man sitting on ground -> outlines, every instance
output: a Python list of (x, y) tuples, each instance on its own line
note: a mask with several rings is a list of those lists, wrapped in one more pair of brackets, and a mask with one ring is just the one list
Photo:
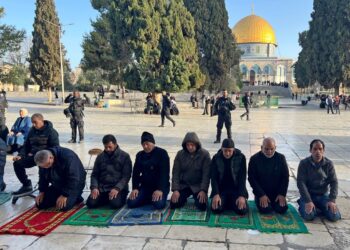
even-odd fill
[(153, 135), (144, 131), (141, 137), (141, 142), (143, 149), (136, 156), (132, 177), (132, 191), (127, 201), (128, 207), (133, 208), (148, 204), (152, 204), (157, 209), (161, 209), (165, 207), (168, 193), (169, 193), (170, 183), (169, 184), (170, 160), (167, 151), (161, 148), (155, 146), (155, 141)]
[(286, 197), (289, 181), (289, 172), (287, 163), (284, 155), (276, 152), (276, 141), (272, 138), (265, 138), (261, 147), (261, 151), (252, 156), (249, 163), (248, 172), (248, 180), (253, 190), (255, 197), (255, 202), (259, 212), (264, 214), (273, 212), (274, 211), (281, 214), (285, 213), (288, 209)]
[(208, 151), (202, 148), (201, 144), (197, 135), (193, 132), (188, 132), (185, 137), (182, 144), (183, 149), (178, 152), (175, 158), (172, 175), (172, 189), (173, 193), (171, 199), (171, 208), (177, 208), (182, 207), (186, 202), (188, 197), (192, 195), (194, 199), (197, 208), (203, 211), (207, 209), (207, 196), (210, 179), (210, 156)]
[(22, 195), (33, 191), (31, 180), (29, 180), (26, 174), (25, 168), (30, 168), (36, 165), (34, 161), (34, 156), (38, 151), (46, 149), (52, 147), (59, 146), (59, 139), (57, 131), (53, 127), (52, 122), (45, 120), (42, 114), (37, 113), (33, 114), (31, 118), (33, 127), (29, 131), (28, 135), (23, 147), (20, 150), (18, 156), (13, 158), (14, 163), (14, 167), (15, 173), (17, 177), (22, 184), (21, 188), (15, 192), (13, 192), (13, 195)]
[(211, 164), (211, 178), (212, 192), (211, 197), (213, 198), (211, 207), (214, 213), (220, 213), (227, 209), (234, 210), (234, 212), (240, 215), (245, 215), (248, 211), (248, 203), (247, 205), (248, 193), (246, 187), (246, 159), (244, 155), (240, 150), (236, 148), (232, 139), (225, 139), (222, 144), (221, 148), (213, 158)]
[(319, 209), (326, 218), (331, 221), (334, 222), (341, 219), (341, 215), (336, 204), (336, 200), (338, 192), (338, 182), (333, 162), (324, 156), (325, 148), (325, 143), (317, 138), (310, 143), (310, 151), (311, 155), (301, 161), (298, 168), (297, 185), (301, 196), (298, 201), (300, 214), (305, 220), (310, 221), (316, 217), (317, 213), (316, 209)]
[(120, 208), (125, 204), (128, 191), (128, 183), (131, 177), (132, 167), (132, 163), (129, 154), (120, 149), (115, 137), (110, 134), (103, 136), (102, 142), (104, 146), (104, 150), (101, 154), (97, 156), (91, 176), (91, 187), (90, 185), (91, 193), (86, 204), (88, 208), (96, 208), (108, 204), (113, 208)]
[(82, 194), (85, 184), (86, 173), (82, 163), (78, 156), (73, 151), (69, 149), (57, 146), (58, 147), (51, 148), (47, 150), (42, 150), (36, 153), (34, 160), (36, 164), (40, 167), (39, 172), (39, 194), (36, 198), (36, 204), (39, 209), (45, 209), (55, 207), (60, 210), (65, 211), (72, 209), (75, 204), (79, 204), (83, 201)]

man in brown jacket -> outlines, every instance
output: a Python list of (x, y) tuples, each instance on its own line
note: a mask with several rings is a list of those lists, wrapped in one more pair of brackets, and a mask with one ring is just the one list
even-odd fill
[(182, 207), (186, 202), (188, 197), (193, 196), (197, 209), (204, 211), (207, 207), (207, 195), (210, 178), (210, 156), (208, 151), (202, 148), (201, 144), (197, 135), (193, 132), (188, 132), (185, 137), (182, 144), (183, 149), (178, 152), (175, 158), (172, 174), (172, 189), (173, 193), (171, 199), (171, 208), (177, 208)]

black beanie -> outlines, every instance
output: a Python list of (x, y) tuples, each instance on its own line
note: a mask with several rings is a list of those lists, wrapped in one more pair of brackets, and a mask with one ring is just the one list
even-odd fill
[(235, 144), (234, 146), (234, 141), (232, 139), (228, 138), (226, 139), (224, 139), (222, 143), (222, 148), (234, 148)]
[(143, 144), (145, 142), (150, 142), (154, 144), (155, 144), (155, 140), (152, 134), (148, 132), (146, 132), (146, 131), (142, 133), (141, 140), (141, 144)]

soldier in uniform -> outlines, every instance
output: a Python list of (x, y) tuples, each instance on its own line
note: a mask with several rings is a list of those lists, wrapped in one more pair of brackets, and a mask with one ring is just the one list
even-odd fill
[(74, 91), (73, 94), (74, 95), (70, 94), (65, 98), (65, 103), (69, 103), (69, 107), (68, 109), (71, 115), (70, 122), (71, 127), (72, 131), (72, 136), (71, 140), (68, 141), (68, 143), (76, 143), (77, 129), (78, 126), (80, 143), (84, 142), (84, 123), (83, 119), (84, 115), (83, 111), (84, 109), (84, 100), (80, 97), (80, 93), (78, 91)]
[(232, 137), (231, 127), (232, 125), (231, 114), (230, 112), (236, 108), (229, 97), (228, 98), (228, 94), (227, 90), (224, 90), (223, 93), (222, 97), (221, 97), (216, 101), (215, 105), (215, 109), (218, 115), (217, 130), (216, 141), (213, 142), (216, 143), (220, 143), (221, 141), (221, 133), (223, 126), (224, 123), (227, 131), (227, 137), (231, 139)]

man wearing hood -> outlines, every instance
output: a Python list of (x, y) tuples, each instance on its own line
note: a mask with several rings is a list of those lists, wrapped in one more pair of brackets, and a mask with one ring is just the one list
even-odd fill
[(18, 156), (13, 158), (14, 163), (14, 167), (15, 173), (17, 177), (22, 184), (21, 188), (15, 192), (13, 192), (13, 195), (20, 195), (34, 191), (31, 182), (26, 174), (25, 168), (30, 168), (37, 165), (34, 161), (34, 156), (38, 151), (52, 147), (59, 146), (59, 139), (57, 131), (53, 127), (51, 122), (44, 119), (42, 114), (37, 113), (33, 114), (31, 118), (33, 127), (30, 130), (24, 145), (19, 152)]
[(170, 170), (170, 160), (167, 151), (156, 146), (154, 138), (152, 134), (148, 132), (143, 132), (141, 139), (143, 150), (137, 153), (132, 175), (132, 191), (129, 196), (127, 201), (128, 207), (133, 208), (148, 204), (152, 204), (157, 209), (163, 209), (166, 205), (167, 196), (169, 192), (170, 186), (169, 180), (170, 178), (169, 174)]
[(192, 195), (194, 199), (196, 207), (200, 210), (204, 211), (207, 207), (207, 195), (210, 179), (210, 156), (208, 151), (202, 148), (201, 144), (197, 135), (193, 132), (188, 132), (185, 137), (182, 144), (183, 149), (178, 152), (175, 158), (172, 173), (172, 189), (173, 193), (171, 199), (171, 208), (177, 208), (182, 207), (186, 202), (188, 197)]
[(246, 159), (243, 153), (239, 149), (235, 148), (234, 143), (232, 139), (227, 138), (223, 141), (221, 149), (218, 152), (213, 158), (211, 162), (211, 175), (212, 195), (211, 193), (212, 201), (211, 208), (214, 213), (220, 213), (227, 209), (229, 209), (240, 215), (245, 215), (248, 211), (248, 203), (247, 205), (248, 193), (246, 187)]
[(39, 167), (39, 194), (36, 198), (36, 206), (40, 209), (45, 209), (55, 207), (60, 210), (65, 211), (70, 210), (76, 204), (82, 203), (83, 199), (81, 195), (85, 186), (86, 172), (81, 161), (74, 151), (69, 149), (57, 146), (46, 150), (41, 150), (35, 154), (34, 160)]
[(65, 99), (65, 103), (69, 103), (69, 105), (68, 109), (71, 115), (70, 124), (72, 131), (72, 136), (71, 140), (68, 141), (68, 143), (76, 143), (77, 132), (77, 128), (78, 128), (79, 134), (79, 141), (81, 144), (84, 140), (84, 123), (83, 119), (84, 115), (83, 110), (84, 112), (84, 100), (80, 97), (80, 93), (78, 91), (74, 91), (72, 96), (70, 93)]
[(116, 139), (113, 135), (109, 134), (103, 137), (102, 141), (104, 146), (104, 150), (101, 154), (97, 156), (91, 176), (91, 193), (86, 203), (88, 208), (96, 208), (108, 204), (113, 208), (120, 208), (125, 204), (128, 191), (128, 183), (130, 179), (132, 170), (132, 163), (129, 154), (120, 149)]
[(249, 163), (248, 172), (248, 180), (253, 190), (255, 197), (255, 202), (259, 212), (264, 214), (273, 212), (274, 211), (281, 214), (285, 213), (288, 209), (286, 197), (289, 181), (289, 172), (287, 163), (284, 155), (276, 152), (276, 141), (272, 138), (264, 138), (261, 148), (261, 151), (252, 156)]

